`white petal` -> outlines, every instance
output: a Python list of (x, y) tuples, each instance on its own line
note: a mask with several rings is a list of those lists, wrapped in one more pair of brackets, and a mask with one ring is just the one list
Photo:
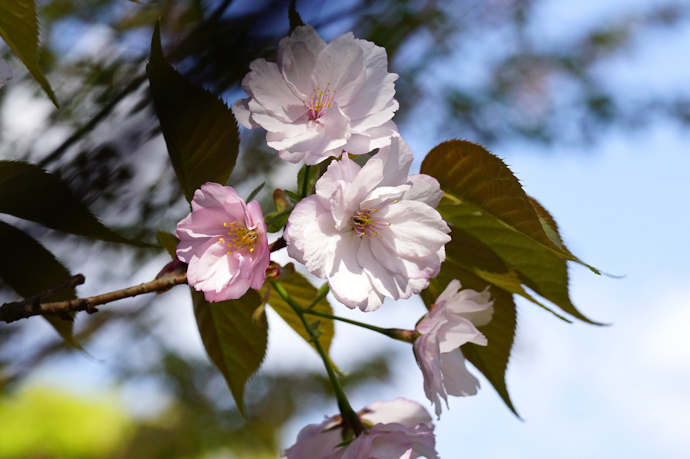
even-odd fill
[(423, 174), (408, 176), (408, 182), (412, 185), (410, 190), (405, 193), (402, 199), (411, 200), (422, 202), (433, 208), (437, 207), (444, 193), (440, 188), (438, 181), (433, 177)]
[(270, 113), (286, 121), (294, 120), (306, 112), (303, 101), (286, 82), (276, 63), (268, 62), (264, 59), (257, 59), (250, 64), (250, 71), (242, 81), (242, 87), (253, 99)]
[(477, 341), (476, 344), (482, 343), (486, 346), (486, 339), (469, 320), (449, 313), (447, 322), (442, 326), (438, 332), (441, 353), (446, 353), (450, 352), (469, 342), (473, 342)]
[(383, 242), (388, 242), (392, 240), (393, 244), (392, 248), (395, 252), (408, 259), (423, 258), (436, 253), (451, 239), (447, 234), (450, 230), (437, 211), (423, 203), (415, 201), (399, 201), (398, 203), (392, 204), (381, 210), (379, 218), (391, 224), (389, 228), (394, 235), (390, 240), (384, 236)]
[(453, 352), (442, 354), (442, 362), (444, 382), (445, 388), (448, 394), (455, 396), (467, 396), (476, 394), (480, 385), (476, 377), (466, 369), (464, 356), (459, 348)]
[(309, 97), (312, 89), (312, 73), (316, 64), (316, 58), (326, 46), (326, 42), (322, 40), (311, 26), (303, 26), (295, 29), (290, 36), (282, 39), (279, 44), (277, 54), (276, 61), (287, 81), (295, 86), (296, 89), (305, 95), (305, 97)]
[(409, 183), (408, 182), (409, 168), (413, 161), (413, 155), (407, 143), (398, 136), (392, 137), (390, 146), (381, 148), (374, 158), (380, 158), (385, 164), (383, 172), (384, 176), (382, 181), (378, 186), (397, 186)]
[(346, 105), (361, 89), (366, 79), (363, 52), (351, 32), (338, 37), (328, 44), (324, 50), (319, 54), (314, 72), (314, 78), (323, 90), (330, 82), (330, 90), (335, 91), (334, 98), (340, 104)]
[(235, 102), (232, 107), (232, 111), (239, 124), (249, 129), (254, 129), (260, 127), (260, 125), (254, 121), (253, 121), (249, 107), (249, 103), (250, 99), (248, 98), (246, 99), (240, 99)]
[(365, 310), (372, 286), (357, 260), (357, 254), (359, 242), (359, 238), (354, 232), (343, 234), (335, 249), (332, 268), (328, 274), (328, 278), (331, 291), (338, 300), (350, 308), (359, 307)]
[(380, 423), (384, 424), (393, 423), (399, 423), (407, 427), (413, 428), (420, 424), (424, 424), (430, 427), (433, 426), (432, 418), (424, 407), (418, 403), (404, 398), (399, 397), (393, 400), (384, 402), (376, 402), (369, 405), (362, 410), (366, 412), (361, 418), (374, 424)]
[(315, 188), (316, 194), (321, 199), (324, 206), (330, 206), (330, 198), (336, 190), (340, 182), (350, 183), (354, 180), (361, 168), (358, 164), (349, 159), (347, 155), (344, 155), (340, 161), (332, 161), (323, 175), (316, 183)]

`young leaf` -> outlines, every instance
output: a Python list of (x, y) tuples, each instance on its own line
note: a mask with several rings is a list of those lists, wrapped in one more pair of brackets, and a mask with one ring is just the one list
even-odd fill
[(253, 200), (263, 188), (264, 187), (266, 182), (264, 181), (252, 191), (246, 200), (247, 203)]
[[(514, 339), (516, 327), (516, 308), (510, 293), (496, 286), (491, 286), (490, 291), (494, 304), (494, 313), (491, 321), (486, 326), (478, 327), (487, 338), (488, 346), (480, 346), (470, 343), (463, 345), (461, 349), (464, 355), (489, 381), (512, 412), (519, 417), (513, 405), (508, 392), (505, 380), (505, 375)], [(478, 291), (483, 291), (489, 283), (470, 272), (457, 262), (455, 258), (448, 256), (438, 276), (430, 281), (430, 286), (422, 292), (421, 296), (428, 308), (432, 306), (438, 297), (453, 279), (458, 279), (463, 288), (469, 288)]]
[(545, 232), (536, 211), (517, 179), (503, 162), (480, 146), (464, 141), (454, 140), (440, 144), (429, 153), (422, 164), (421, 172), (436, 177), (445, 193), (438, 210), (448, 222), (487, 246), (509, 266), (519, 274), (523, 284), (558, 306), (564, 311), (586, 322), (594, 323), (579, 312), (569, 299), (566, 260), (579, 261), (568, 251), (553, 241)]
[[(0, 278), (18, 294), (25, 298), (33, 296), (59, 284), (71, 277), (69, 270), (49, 251), (43, 247), (40, 243), (24, 232), (0, 220), (0, 273)], [(67, 343), (78, 349), (82, 349), (73, 336), (73, 323), (74, 313), (70, 313), (68, 320), (55, 316), (43, 316), (50, 323)], [(77, 294), (74, 288), (68, 288), (43, 299), (47, 301), (59, 301), (75, 299)]]
[(32, 76), (39, 84), (57, 108), (59, 108), (59, 103), (48, 81), (42, 73), (38, 64), (38, 37), (39, 33), (38, 22), (34, 0), (6, 0), (0, 2), (0, 35), (14, 53), (25, 65)]
[(250, 290), (240, 299), (211, 303), (206, 301), (203, 293), (191, 290), (197, 323), (202, 341), (211, 360), (224, 376), (240, 412), (245, 415), (243, 398), (246, 383), (260, 367), (266, 354), (268, 330), (267, 325), (259, 327), (252, 318), (253, 313), (262, 303), (260, 295), (254, 290)]
[(102, 224), (59, 178), (37, 166), (25, 162), (11, 161), (0, 161), (0, 212), (39, 223), (49, 228), (68, 233), (110, 242), (126, 243), (142, 247), (150, 246), (147, 244), (127, 239), (117, 234)]
[[(293, 272), (289, 276), (280, 279), (280, 283), (289, 294), (292, 299), (296, 301), (299, 305), (305, 308), (309, 307), (319, 292), (304, 276), (297, 272)], [(310, 337), (300, 319), (278, 293), (271, 289), (269, 293), (268, 303), (303, 339), (313, 345), (310, 341)], [(321, 334), (319, 339), (325, 351), (328, 353), (335, 332), (333, 321), (328, 319), (318, 318), (320, 321), (319, 329)], [(332, 308), (325, 297), (311, 309), (317, 311), (332, 314)], [(270, 288), (267, 283), (261, 294), (265, 295), (266, 288)], [(317, 318), (313, 316), (308, 316), (309, 320)]]
[(206, 182), (226, 183), (234, 168), (239, 149), (239, 137), (237, 123), (231, 111), (224, 102), (208, 91), (191, 83), (173, 68), (164, 58), (160, 40), (160, 25), (157, 24), (152, 38), (150, 60), (146, 66), (155, 108), (171, 161), (186, 198), (190, 202), (196, 189)]

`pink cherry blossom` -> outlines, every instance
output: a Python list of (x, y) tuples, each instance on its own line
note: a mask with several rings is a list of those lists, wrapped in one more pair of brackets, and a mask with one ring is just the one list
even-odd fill
[(289, 255), (305, 265), (312, 274), (327, 280), (336, 299), (350, 308), (358, 307), (365, 312), (378, 309), (386, 296), (395, 299), (404, 299), (423, 290), (438, 272), (445, 257), (445, 245), (449, 240), (449, 228), (435, 209), (442, 195), (438, 183), (431, 177), (423, 175), (407, 177), (413, 155), (406, 143), (396, 135), (389, 147), (384, 147), (361, 168), (344, 154), (340, 161), (332, 161), (326, 173), (316, 182), (316, 193), (302, 200), (292, 211), (284, 234)]
[(13, 78), (14, 75), (10, 66), (4, 59), (0, 59), (0, 88), (2, 88), (5, 82)]
[(189, 264), (187, 271), (188, 284), (198, 291), (203, 291), (206, 300), (214, 302), (240, 298), (251, 288), (259, 289), (263, 286), (270, 255), (266, 233), (266, 227), (260, 205), (255, 200), (247, 204), (237, 194), (233, 188), (210, 182), (203, 185), (195, 193), (192, 202), (192, 212), (177, 224), (176, 236), (180, 239), (176, 253), (180, 260)]
[(464, 396), (476, 394), (479, 386), (478, 380), (467, 370), (460, 346), (469, 342), (481, 345), (487, 345), (486, 337), (475, 327), (487, 324), (491, 319), (493, 312), (493, 301), (489, 301), (488, 289), (480, 293), (470, 289), (459, 290), (461, 286), (458, 280), (452, 280), (444, 291), (438, 298), (427, 315), (417, 324), (416, 331), (420, 334), (413, 343), (413, 349), (424, 378), (424, 388), (426, 395), (435, 407), (436, 414), (439, 418), (442, 410), (439, 396), (443, 398), (448, 406), (447, 395)]
[(365, 426), (365, 432), (353, 439), (349, 438), (353, 433), (344, 431), (340, 416), (327, 418), (320, 424), (314, 424), (307, 426), (300, 431), (296, 444), (281, 453), (289, 459), (305, 458), (316, 459), (355, 459), (364, 458), (387, 459), (406, 459), (422, 457), (437, 458), (432, 420), (427, 411), (418, 403), (401, 398), (386, 402), (377, 402), (367, 406), (359, 414), (360, 418)]
[(397, 132), (397, 127), (391, 120), (399, 104), (394, 98), (394, 82), (399, 75), (387, 72), (387, 56), (385, 50), (366, 40), (355, 39), (352, 33), (344, 34), (327, 44), (310, 25), (296, 28), (289, 37), (282, 39), (279, 44), (275, 63), (260, 59), (250, 63), (250, 71), (242, 81), (242, 87), (250, 98), (238, 100), (232, 107), (239, 123), (250, 129), (261, 127), (267, 130), (266, 140), (269, 146), (277, 150), (282, 159), (295, 163), (303, 160), (312, 166), (331, 156), (339, 156), (343, 150), (353, 154), (363, 154), (389, 144), (391, 136)]

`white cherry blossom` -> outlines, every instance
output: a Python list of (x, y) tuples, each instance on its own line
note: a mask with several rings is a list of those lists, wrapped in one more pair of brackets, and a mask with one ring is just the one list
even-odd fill
[(242, 87), (250, 98), (238, 100), (232, 107), (239, 124), (251, 129), (261, 127), (267, 130), (267, 145), (279, 151), (280, 158), (295, 163), (303, 160), (312, 166), (331, 156), (338, 156), (345, 150), (352, 154), (363, 154), (389, 144), (391, 136), (397, 132), (397, 127), (391, 120), (399, 104), (394, 98), (394, 82), (399, 75), (387, 71), (387, 56), (385, 50), (366, 40), (355, 39), (352, 33), (345, 34), (326, 44), (311, 26), (296, 27), (290, 36), (281, 40), (278, 47), (276, 63), (258, 59), (250, 63), (250, 71), (242, 81)]
[(485, 325), (491, 320), (493, 312), (493, 301), (490, 300), (488, 289), (480, 293), (470, 289), (460, 290), (460, 281), (452, 280), (444, 291), (437, 299), (429, 312), (417, 325), (416, 330), (419, 335), (413, 343), (414, 354), (423, 373), (425, 394), (435, 406), (436, 415), (440, 417), (442, 409), (439, 396), (443, 398), (448, 406), (447, 395), (460, 396), (476, 395), (480, 382), (467, 370), (460, 346), (466, 343), (474, 343), (480, 345), (487, 345), (486, 337), (475, 327)]
[(427, 411), (418, 403), (402, 398), (398, 398), (392, 401), (371, 403), (358, 414), (365, 427), (365, 432), (350, 441), (346, 438), (353, 433), (343, 431), (342, 421), (339, 416), (327, 418), (320, 424), (314, 424), (307, 426), (300, 431), (296, 444), (281, 453), (289, 459), (356, 459), (363, 458), (386, 459), (406, 459), (424, 457), (432, 459), (437, 458), (432, 420)]
[(345, 154), (340, 161), (332, 161), (326, 173), (316, 182), (316, 193), (303, 199), (292, 211), (284, 234), (289, 255), (305, 265), (312, 274), (328, 280), (331, 291), (338, 301), (351, 308), (357, 307), (364, 311), (378, 310), (386, 296), (395, 299), (405, 299), (423, 290), (438, 272), (445, 257), (445, 245), (449, 240), (449, 228), (435, 208), (442, 195), (437, 180), (425, 175), (407, 177), (413, 155), (404, 140), (396, 136), (389, 147), (384, 147), (361, 168)]

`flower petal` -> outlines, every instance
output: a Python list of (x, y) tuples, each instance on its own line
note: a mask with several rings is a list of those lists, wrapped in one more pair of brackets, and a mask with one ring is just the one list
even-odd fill
[(449, 395), (458, 396), (467, 396), (476, 395), (480, 386), (479, 382), (475, 376), (466, 369), (464, 357), (460, 349), (456, 349), (455, 351), (441, 355), (445, 389)]

